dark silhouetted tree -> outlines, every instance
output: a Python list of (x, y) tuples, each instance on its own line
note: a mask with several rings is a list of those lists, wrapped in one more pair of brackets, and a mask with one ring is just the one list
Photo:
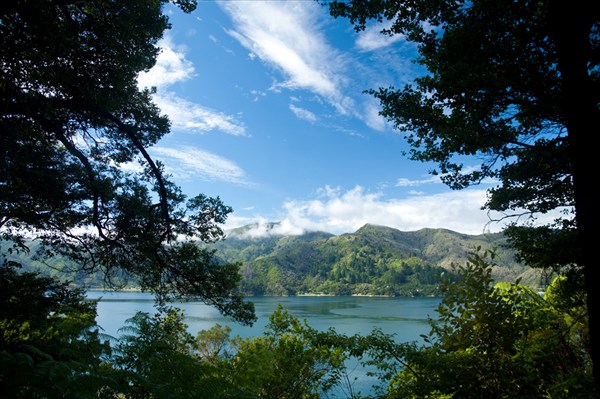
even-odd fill
[[(198, 241), (210, 242), (224, 238), (219, 226), (232, 210), (218, 199), (200, 195), (188, 199), (165, 175), (162, 165), (148, 154), (148, 148), (170, 131), (169, 121), (151, 100), (151, 90), (138, 88), (137, 75), (154, 65), (158, 51), (157, 42), (169, 25), (165, 12), (166, 0), (109, 0), (105, 1), (41, 0), (4, 1), (0, 7), (0, 207), (0, 230), (4, 255), (10, 250), (24, 250), (27, 238), (43, 240), (47, 252), (69, 256), (83, 271), (103, 271), (108, 279), (116, 270), (123, 270), (140, 281), (143, 288), (157, 293), (159, 301), (181, 295), (200, 299), (239, 321), (253, 322), (253, 306), (235, 292), (239, 280), (238, 265), (217, 263), (211, 251), (199, 248)], [(174, 0), (187, 13), (195, 8), (196, 0)], [(138, 162), (140, 172), (127, 172), (123, 165)]]
[[(347, 1), (323, 1), (334, 17), (347, 17), (359, 31), (372, 22), (386, 22), (382, 34), (401, 35), (418, 46), (418, 60), (426, 72), (407, 86), (372, 89), (371, 93), (381, 101), (381, 113), (403, 132), (410, 146), (409, 158), (438, 164), (434, 172), (453, 189), (462, 189), (490, 177), (500, 183), (491, 190), (485, 208), (518, 216), (563, 212), (554, 222), (545, 226), (513, 224), (507, 231), (521, 258), (534, 266), (559, 269), (577, 276), (587, 295), (587, 307), (589, 314), (592, 358), (600, 365), (597, 327), (599, 318), (595, 234), (599, 221), (594, 192), (596, 184), (589, 174), (596, 170), (596, 147), (591, 139), (600, 122), (600, 2), (569, 3), (557, 0), (507, 1), (381, 1), (353, 0)], [(482, 160), (478, 170), (464, 168), (465, 156)], [(600, 382), (599, 369), (597, 365), (594, 370), (596, 385)]]

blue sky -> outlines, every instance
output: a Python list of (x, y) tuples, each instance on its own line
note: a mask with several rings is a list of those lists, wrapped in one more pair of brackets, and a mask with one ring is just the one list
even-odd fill
[[(172, 26), (160, 43), (162, 50), (155, 67), (138, 78), (140, 86), (156, 86), (155, 102), (172, 121), (172, 132), (151, 149), (151, 154), (164, 163), (174, 179), (189, 197), (199, 193), (219, 197), (234, 210), (225, 227), (230, 228), (253, 223), (280, 222), (279, 233), (298, 233), (308, 230), (319, 230), (338, 234), (354, 231), (366, 223), (385, 225), (405, 231), (413, 231), (425, 227), (450, 229), (469, 234), (501, 230), (501, 224), (491, 222), (488, 213), (479, 208), (485, 203), (487, 184), (460, 191), (452, 191), (427, 172), (434, 166), (404, 159), (401, 152), (407, 148), (402, 136), (379, 115), (379, 103), (363, 90), (390, 86), (401, 87), (423, 72), (412, 61), (416, 54), (414, 46), (400, 37), (388, 38), (378, 33), (379, 25), (357, 34), (346, 20), (333, 20), (326, 8), (311, 0), (289, 1), (199, 1), (197, 10), (187, 15), (175, 8), (167, 8)], [(471, 159), (466, 165), (477, 167), (477, 159)]]

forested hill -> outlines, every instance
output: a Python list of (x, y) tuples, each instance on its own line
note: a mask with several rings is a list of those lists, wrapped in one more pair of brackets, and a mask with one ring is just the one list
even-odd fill
[[(443, 274), (447, 276), (452, 264), (465, 264), (469, 254), (479, 248), (496, 250), (494, 277), (497, 281), (515, 281), (518, 277), (525, 284), (537, 289), (541, 283), (538, 273), (515, 262), (513, 258), (514, 253), (506, 247), (506, 239), (502, 233), (475, 235), (468, 235), (444, 229), (424, 229), (408, 232), (382, 226), (366, 225), (352, 233), (337, 235), (321, 232), (310, 232), (300, 235), (275, 235), (277, 223), (269, 225), (264, 236), (253, 238), (250, 234), (255, 226), (247, 226), (228, 232), (226, 240), (209, 245), (217, 250), (216, 255), (222, 262), (239, 262), (242, 276), (241, 289), (245, 295), (298, 295), (302, 294), (343, 295), (385, 295), (398, 296), (437, 295), (439, 277)], [(42, 263), (36, 260), (35, 251), (37, 245), (34, 241), (29, 247), (33, 250), (19, 259), (25, 270), (37, 269), (79, 284), (98, 287), (106, 283), (104, 276), (97, 274), (90, 275), (74, 272), (79, 269), (63, 258), (58, 257), (49, 259)], [(113, 281), (132, 288), (136, 287), (135, 280), (129, 279), (126, 274), (117, 272), (111, 276)]]
[(259, 238), (252, 238), (249, 234), (253, 226), (249, 226), (229, 232), (227, 239), (215, 244), (218, 256), (226, 262), (241, 262), (243, 292), (250, 295), (282, 295), (315, 294), (344, 295), (354, 294), (375, 295), (436, 295), (439, 276), (447, 271), (453, 263), (465, 264), (468, 254), (479, 247), (483, 249), (496, 249), (498, 266), (494, 268), (494, 277), (499, 281), (513, 281), (522, 277), (522, 282), (537, 288), (539, 278), (537, 274), (514, 261), (513, 252), (505, 247), (506, 239), (502, 233), (475, 235), (468, 235), (444, 229), (422, 229), (410, 233), (387, 227), (368, 224), (353, 233), (336, 236), (328, 233), (313, 232), (292, 236), (272, 234)]

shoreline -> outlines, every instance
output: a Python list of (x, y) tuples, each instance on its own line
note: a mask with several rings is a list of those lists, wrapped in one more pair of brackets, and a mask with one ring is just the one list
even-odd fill
[[(396, 295), (370, 294), (359, 294), (341, 295), (318, 293), (299, 293), (294, 295), (247, 295), (243, 298), (262, 297), (315, 297), (353, 297), (376, 298), (441, 298), (441, 296), (429, 295)], [(118, 289), (113, 288), (92, 287), (83, 289), (87, 292), (96, 292), (119, 293), (142, 293), (153, 294), (149, 291), (144, 291), (137, 287)]]

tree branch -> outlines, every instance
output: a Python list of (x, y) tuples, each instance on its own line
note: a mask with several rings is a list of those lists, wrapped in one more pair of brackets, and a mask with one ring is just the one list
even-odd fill
[(154, 161), (150, 156), (141, 142), (135, 129), (125, 123), (119, 118), (113, 114), (101, 108), (89, 105), (82, 108), (88, 111), (96, 114), (116, 124), (120, 131), (126, 134), (135, 147), (142, 155), (150, 167), (155, 178), (158, 184), (161, 210), (165, 220), (166, 230), (163, 236), (163, 239), (168, 237), (171, 233), (171, 219), (168, 204), (168, 193), (162, 173)]
[[(107, 241), (114, 242), (113, 240), (104, 234), (104, 229), (100, 222), (99, 207), (100, 194), (97, 188), (97, 181), (95, 172), (89, 160), (64, 134), (62, 130), (54, 127), (53, 126), (45, 126), (49, 132), (53, 133), (58, 140), (64, 145), (66, 149), (82, 163), (92, 184), (91, 185), (93, 196), (93, 210), (92, 223), (96, 228), (100, 237)], [(50, 125), (51, 124), (46, 122), (46, 125)]]

